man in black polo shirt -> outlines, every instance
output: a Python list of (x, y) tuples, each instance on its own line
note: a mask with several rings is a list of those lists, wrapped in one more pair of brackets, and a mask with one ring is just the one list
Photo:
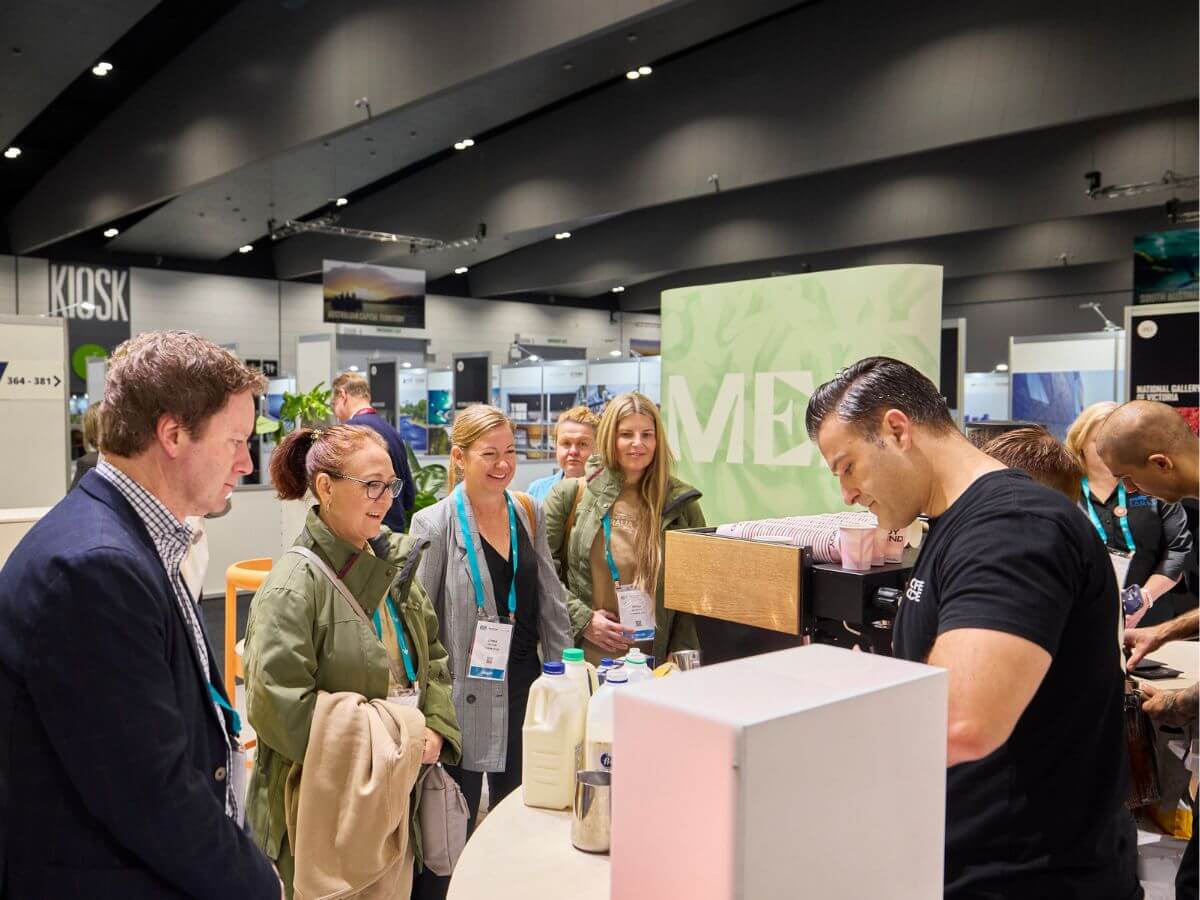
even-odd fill
[(1087, 520), (1068, 499), (978, 451), (957, 431), (936, 386), (911, 366), (888, 357), (873, 357), (854, 364), (814, 392), (806, 413), (807, 430), (841, 484), (845, 502), (867, 506), (887, 528), (904, 528), (921, 512), (931, 517), (930, 528), (895, 622), (895, 656), (945, 667), (949, 675), (945, 896), (949, 898), (1135, 900), (1143, 895), (1136, 876), (1136, 831), (1124, 804), (1129, 781), (1122, 717), (1122, 676), (1112, 640), (1117, 630), (1118, 598), (1113, 568)]

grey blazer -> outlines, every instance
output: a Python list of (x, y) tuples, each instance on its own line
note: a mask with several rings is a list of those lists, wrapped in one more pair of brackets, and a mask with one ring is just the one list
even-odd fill
[[(453, 683), (453, 701), (462, 731), (462, 767), (471, 771), (488, 772), (505, 771), (510, 764), (506, 757), (508, 727), (522, 728), (523, 722), (508, 722), (508, 681), (497, 683), (467, 679), (466, 674), (478, 612), (466, 554), (466, 539), (473, 539), (479, 560), (485, 557), (469, 498), (465, 504), (472, 535), (464, 536), (458, 523), (455, 500), (451, 495), (413, 515), (410, 534), (428, 542), (416, 574), (438, 614), (440, 639), (448, 652)], [(523, 504), (515, 503), (516, 513), (532, 540), (538, 558), (539, 594), (539, 640), (543, 659), (557, 660), (570, 643), (568, 612), (547, 542), (545, 518), (540, 501), (534, 500), (536, 531), (530, 527)], [(498, 614), (491, 579), (484, 576), (485, 612), (492, 617)], [(510, 762), (520, 767), (520, 759)]]

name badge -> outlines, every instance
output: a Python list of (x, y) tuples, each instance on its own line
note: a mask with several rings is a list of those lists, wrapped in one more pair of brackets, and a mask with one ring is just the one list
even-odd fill
[(232, 790), (237, 803), (237, 823), (240, 828), (245, 826), (245, 811), (249, 774), (246, 752), (241, 746), (239, 741), (236, 746), (232, 748), (231, 759), (232, 770), (229, 774)]
[(1116, 576), (1118, 589), (1124, 588), (1129, 569), (1132, 559), (1132, 554), (1123, 553), (1123, 552), (1109, 550), (1109, 557)]
[(419, 683), (414, 683), (411, 688), (404, 688), (394, 687), (390, 690), (387, 702), (401, 706), (415, 708), (419, 708), (420, 694)]
[(616, 592), (618, 601), (620, 623), (622, 627), (633, 631), (632, 638), (635, 642), (651, 640), (655, 637), (655, 601), (648, 593), (639, 587), (631, 585), (617, 585)]
[(513, 624), (504, 622), (480, 621), (477, 623), (469, 660), (468, 678), (492, 681), (501, 681), (505, 679), (512, 637)]

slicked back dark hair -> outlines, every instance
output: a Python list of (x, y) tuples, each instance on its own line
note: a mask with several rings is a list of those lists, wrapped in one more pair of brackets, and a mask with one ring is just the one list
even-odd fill
[(820, 427), (831, 413), (841, 421), (855, 427), (865, 436), (875, 440), (882, 417), (890, 408), (904, 412), (912, 422), (937, 431), (957, 430), (943, 397), (933, 382), (909, 364), (887, 357), (878, 356), (863, 359), (842, 370), (837, 376), (819, 387), (811, 397), (806, 410), (806, 429), (811, 440), (815, 441)]

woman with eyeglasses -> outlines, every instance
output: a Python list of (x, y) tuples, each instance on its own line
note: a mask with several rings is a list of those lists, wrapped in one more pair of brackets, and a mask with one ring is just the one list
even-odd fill
[(456, 413), (451, 432), (450, 495), (415, 514), (411, 533), (429, 542), (417, 573), (437, 612), (452, 671), (454, 704), (464, 733), (461, 767), (451, 770), (467, 798), (472, 826), (477, 816), (485, 773), (492, 807), (521, 784), (522, 728), (530, 686), (540, 674), (539, 644), (543, 660), (558, 660), (569, 645), (567, 611), (547, 543), (545, 518), (538, 500), (507, 490), (516, 472), (516, 449), (513, 425), (499, 409), (477, 404)]
[[(247, 795), (247, 820), (257, 844), (275, 863), (291, 897), (295, 862), (286, 822), (284, 786), (292, 766), (304, 762), (318, 692), (348, 692), (417, 706), (425, 716), (423, 764), (458, 763), (462, 740), (451, 698), (451, 678), (433, 607), (415, 576), (422, 544), (410, 536), (390, 532), (381, 522), (403, 486), (395, 477), (385, 442), (371, 429), (342, 425), (320, 430), (300, 429), (286, 437), (272, 455), (269, 474), (281, 500), (303, 499), (310, 491), (316, 500), (294, 545), (320, 559), (321, 563), (292, 549), (277, 562), (252, 601), (245, 639), (247, 716), (258, 737), (257, 756)], [(346, 586), (359, 605), (356, 610), (330, 579), (322, 564)], [(410, 827), (417, 871), (421, 872), (420, 827)], [(417, 874), (414, 896), (429, 874)]]

